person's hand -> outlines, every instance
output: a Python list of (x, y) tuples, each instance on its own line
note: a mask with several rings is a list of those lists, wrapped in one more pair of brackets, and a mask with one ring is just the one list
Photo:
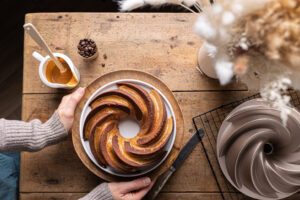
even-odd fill
[(61, 102), (57, 110), (57, 113), (64, 126), (67, 131), (69, 131), (72, 126), (74, 119), (74, 113), (77, 105), (81, 99), (84, 94), (85, 90), (85, 89), (80, 87), (77, 90), (70, 94), (63, 97)]
[(121, 182), (115, 183), (117, 182), (109, 183), (108, 185), (112, 195), (115, 200), (139, 200), (143, 198), (151, 188), (155, 182), (155, 180), (151, 181), (151, 179), (147, 177), (143, 177), (145, 178), (141, 178), (128, 182)]

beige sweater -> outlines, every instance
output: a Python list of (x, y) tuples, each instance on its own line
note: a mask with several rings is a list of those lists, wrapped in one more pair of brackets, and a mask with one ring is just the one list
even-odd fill
[[(0, 119), (0, 152), (5, 152), (28, 151), (36, 151), (40, 150), (45, 147), (58, 142), (65, 138), (68, 134), (58, 116), (56, 111), (52, 116), (47, 122), (42, 124), (39, 120), (33, 120), (30, 122), (26, 122), (11, 120)], [(93, 190), (88, 194), (79, 200), (109, 200), (113, 199), (107, 183), (102, 183)]]

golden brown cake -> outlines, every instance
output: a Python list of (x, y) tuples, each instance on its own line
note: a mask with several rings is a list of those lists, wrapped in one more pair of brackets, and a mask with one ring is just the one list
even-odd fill
[[(167, 118), (167, 111), (162, 97), (153, 88), (150, 93), (135, 84), (127, 82), (117, 82), (118, 89), (105, 92), (101, 94), (90, 103), (91, 110), (86, 119), (84, 126), (84, 139), (89, 141), (91, 151), (98, 163), (104, 167), (108, 165), (118, 172), (132, 172), (137, 171), (139, 167), (145, 167), (156, 163), (160, 161), (166, 153), (163, 149), (169, 139), (173, 129), (173, 118)], [(128, 139), (121, 136), (118, 127), (119, 121), (125, 118), (131, 118), (137, 121), (140, 127), (140, 131), (135, 137)]]

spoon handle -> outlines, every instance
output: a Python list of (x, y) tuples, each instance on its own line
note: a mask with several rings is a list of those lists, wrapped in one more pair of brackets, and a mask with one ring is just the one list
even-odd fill
[(56, 58), (53, 54), (49, 47), (42, 37), (32, 23), (28, 23), (23, 26), (25, 30), (38, 45), (50, 56), (56, 65), (59, 69), (61, 73), (66, 71), (66, 68), (62, 65), (60, 61), (56, 59)]

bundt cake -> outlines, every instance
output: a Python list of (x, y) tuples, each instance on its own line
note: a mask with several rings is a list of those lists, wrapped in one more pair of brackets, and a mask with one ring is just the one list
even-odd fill
[(288, 196), (300, 190), (300, 114), (296, 109), (285, 106), (289, 113), (286, 125), (283, 124), (280, 116), (281, 111), (271, 106), (271, 104), (261, 99), (256, 99), (245, 102), (233, 110), (226, 118), (222, 124), (218, 134), (217, 145), (217, 153), (221, 169), (226, 177), (238, 190), (251, 197), (257, 199), (280, 199)]
[[(84, 139), (89, 141), (91, 151), (98, 163), (104, 167), (109, 166), (119, 172), (136, 172), (140, 167), (144, 167), (152, 165), (160, 161), (165, 155), (164, 147), (170, 138), (173, 128), (173, 117), (167, 118), (167, 112), (165, 104), (159, 93), (153, 89), (149, 92), (137, 85), (129, 82), (117, 82), (118, 89), (103, 92), (90, 103), (91, 110), (86, 118), (83, 129)], [(128, 139), (121, 136), (118, 127), (119, 121), (125, 118), (131, 118), (137, 121), (140, 127), (140, 131), (135, 137)]]

